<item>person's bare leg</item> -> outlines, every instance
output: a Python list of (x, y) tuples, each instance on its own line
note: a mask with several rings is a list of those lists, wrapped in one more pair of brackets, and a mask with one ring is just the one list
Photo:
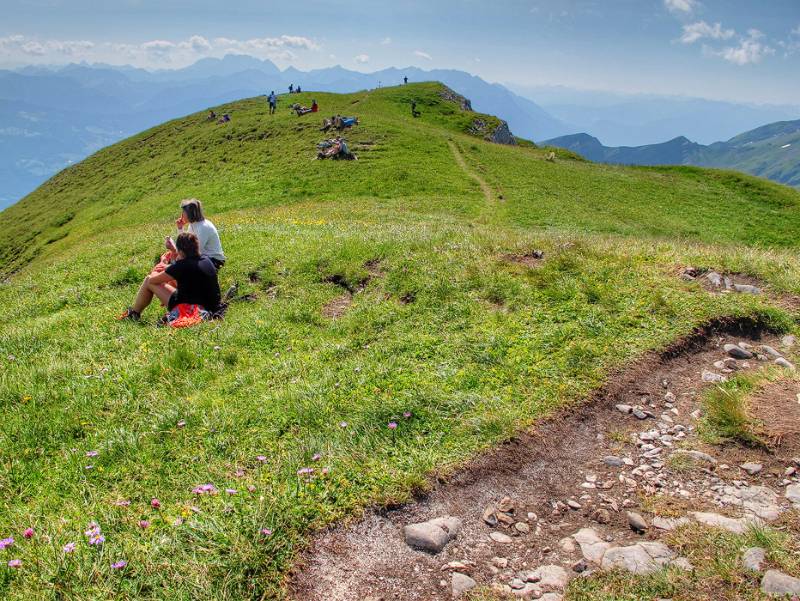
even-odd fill
[(152, 294), (160, 300), (162, 306), (166, 307), (171, 296), (176, 288), (169, 284), (150, 284), (149, 288)]
[(149, 278), (146, 277), (138, 291), (131, 309), (135, 312), (139, 314), (152, 302), (153, 294), (150, 288)]

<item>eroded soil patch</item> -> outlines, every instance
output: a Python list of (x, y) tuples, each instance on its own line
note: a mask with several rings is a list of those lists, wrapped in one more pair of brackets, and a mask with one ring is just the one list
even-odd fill
[[(659, 539), (663, 532), (651, 526), (643, 535), (632, 532), (625, 510), (640, 511), (649, 522), (654, 516), (641, 505), (645, 498), (673, 501), (674, 508), (736, 513), (725, 487), (734, 482), (771, 486), (781, 493), (777, 459), (764, 453), (765, 470), (751, 476), (732, 464), (686, 461), (675, 450), (715, 453), (719, 450), (705, 447), (696, 436), (700, 392), (713, 384), (702, 376), (726, 355), (723, 344), (745, 340), (780, 345), (775, 337), (763, 334), (753, 321), (720, 321), (659, 353), (651, 353), (612, 378), (606, 386), (585, 402), (538, 423), (535, 428), (481, 455), (445, 481), (432, 482), (432, 491), (418, 501), (395, 510), (371, 509), (358, 521), (319, 532), (290, 579), (290, 595), (299, 601), (451, 600), (458, 572), (481, 585), (509, 593), (519, 571), (553, 564), (574, 577), (573, 565), (581, 569), (582, 551), (570, 537), (582, 528), (592, 527), (612, 546)], [(413, 549), (405, 542), (402, 527), (445, 516), (457, 517), (463, 525), (456, 538), (436, 555)], [(484, 519), (487, 508), (508, 502), (513, 508), (498, 525), (490, 526)], [(752, 361), (740, 369), (757, 369), (760, 362)], [(629, 412), (635, 409), (646, 415), (641, 420)]]
[(766, 440), (777, 457), (785, 460), (800, 456), (800, 386), (796, 380), (780, 380), (766, 385), (750, 398), (748, 406), (748, 413), (758, 423), (762, 437)]
[(528, 268), (534, 268), (540, 266), (544, 260), (544, 252), (537, 250), (533, 250), (525, 253), (507, 254), (502, 255), (501, 259), (507, 262), (521, 265)]

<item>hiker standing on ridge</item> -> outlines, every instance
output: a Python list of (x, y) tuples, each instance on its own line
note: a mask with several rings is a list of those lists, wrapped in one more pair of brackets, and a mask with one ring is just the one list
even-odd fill
[(404, 85), (407, 85), (408, 83), (408, 77), (406, 76), (405, 75), (403, 79), (404, 81)]
[(294, 88), (293, 84), (290, 84), (288, 90), (289, 88), (289, 93), (292, 94), (294, 90)]
[(272, 91), (268, 97), (269, 107), (269, 111), (270, 115), (275, 114), (277, 105), (277, 97), (274, 91)]

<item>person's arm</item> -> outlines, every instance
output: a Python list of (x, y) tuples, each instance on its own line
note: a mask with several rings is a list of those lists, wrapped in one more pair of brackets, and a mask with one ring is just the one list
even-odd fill
[(161, 284), (171, 282), (174, 278), (165, 270), (157, 274), (148, 276), (148, 279), (151, 284)]

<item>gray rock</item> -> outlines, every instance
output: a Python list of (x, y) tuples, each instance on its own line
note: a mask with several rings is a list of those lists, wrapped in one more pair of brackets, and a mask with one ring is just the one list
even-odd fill
[(468, 576), (459, 572), (453, 572), (451, 575), (451, 580), (452, 596), (455, 598), (472, 589), (477, 586), (477, 582), (475, 580)]
[(760, 572), (762, 569), (766, 559), (766, 554), (764, 548), (754, 547), (746, 548), (742, 555), (742, 563), (745, 568), (746, 569), (751, 571)]
[(761, 289), (755, 286), (746, 284), (734, 284), (733, 287), (734, 290), (739, 293), (750, 294), (756, 295), (761, 293)]
[(495, 143), (507, 145), (517, 145), (516, 139), (510, 130), (507, 122), (505, 120), (500, 123), (492, 134), (490, 140)]
[(722, 503), (741, 507), (747, 512), (765, 520), (771, 521), (777, 519), (782, 511), (778, 503), (778, 496), (772, 489), (764, 486), (746, 486), (742, 487), (730, 486), (723, 487), (720, 499)]
[(730, 356), (736, 359), (744, 360), (753, 358), (753, 353), (747, 350), (742, 348), (738, 345), (734, 344), (725, 344), (723, 348)]
[(756, 463), (743, 463), (740, 467), (746, 472), (750, 475), (755, 475), (761, 472), (763, 467), (762, 464)]
[(782, 357), (782, 353), (781, 353), (769, 345), (761, 345), (761, 349), (764, 353), (773, 357), (773, 358), (777, 358)]
[(583, 528), (573, 535), (573, 539), (577, 542), (583, 555), (588, 561), (599, 564), (601, 562), (604, 555), (611, 545), (600, 538), (596, 531), (592, 528)]
[(792, 484), (786, 487), (785, 494), (786, 499), (796, 505), (800, 504), (800, 484)]
[(587, 561), (584, 559), (582, 559), (572, 565), (572, 570), (577, 573), (582, 573), (586, 571), (589, 567)]
[(634, 408), (632, 412), (635, 417), (640, 420), (642, 420), (647, 419), (648, 415), (648, 413), (640, 409), (636, 408)]
[(488, 505), (482, 515), (482, 520), (492, 527), (496, 527), (498, 524), (497, 512), (496, 507), (492, 504)]
[(800, 595), (800, 579), (792, 577), (776, 570), (768, 570), (763, 577), (761, 584), (761, 591), (771, 596), (781, 597), (791, 595)]
[(624, 404), (618, 404), (614, 407), (622, 413), (626, 414), (630, 414), (634, 408), (630, 405)]
[(707, 370), (703, 370), (701, 378), (703, 382), (716, 383), (726, 382), (727, 378), (724, 376)]
[(582, 505), (576, 501), (572, 499), (568, 499), (566, 502), (567, 506), (574, 510), (580, 510), (582, 507)]
[(718, 288), (722, 287), (723, 283), (723, 279), (721, 275), (714, 271), (710, 271), (704, 276), (712, 286)]
[(654, 517), (651, 524), (657, 529), (667, 531), (672, 531), (691, 522), (688, 518), (684, 517), (676, 518), (672, 518)]
[(529, 578), (531, 577), (538, 578), (537, 584), (540, 588), (562, 590), (566, 587), (569, 581), (569, 576), (564, 568), (558, 565), (545, 565), (539, 567), (529, 574)]
[(744, 534), (750, 525), (754, 525), (760, 523), (752, 518), (742, 518), (736, 519), (727, 517), (719, 514), (706, 512), (693, 512), (689, 515), (698, 522), (707, 526), (723, 529), (736, 534)]
[(790, 370), (793, 371), (795, 370), (795, 366), (790, 362), (781, 356), (780, 358), (775, 359), (774, 363), (780, 366)]
[(624, 462), (621, 458), (614, 456), (607, 456), (602, 459), (604, 464), (610, 467), (620, 467), (624, 466)]
[(460, 519), (448, 517), (421, 523), (408, 525), (404, 527), (404, 531), (405, 541), (410, 547), (430, 552), (435, 554), (441, 552), (450, 541), (456, 537), (461, 525)]
[(635, 512), (627, 511), (626, 516), (630, 527), (634, 532), (641, 533), (647, 530), (649, 526), (644, 518), (639, 514)]
[(786, 335), (781, 339), (781, 343), (783, 347), (787, 348), (791, 348), (796, 344), (796, 340), (795, 336), (791, 335)]
[(624, 547), (615, 547), (608, 550), (603, 557), (601, 566), (604, 570), (621, 569), (636, 574), (648, 574), (658, 570), (673, 557), (674, 553), (661, 543), (638, 543)]

